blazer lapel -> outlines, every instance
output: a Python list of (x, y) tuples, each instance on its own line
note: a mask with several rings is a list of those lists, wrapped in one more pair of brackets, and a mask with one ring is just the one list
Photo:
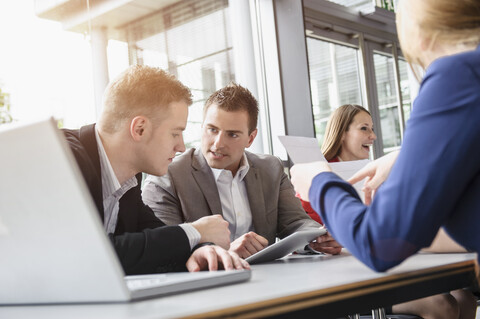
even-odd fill
[(194, 153), (192, 159), (192, 174), (199, 187), (203, 194), (207, 202), (211, 212), (211, 214), (219, 214), (223, 215), (220, 199), (217, 186), (212, 172), (202, 153), (200, 149), (196, 149)]
[(100, 162), (98, 151), (98, 147), (95, 135), (95, 124), (85, 126), (81, 127), (79, 131), (79, 137), (80, 141), (84, 147), (90, 159), (95, 170), (95, 173), (98, 178), (98, 184), (89, 186), (94, 188), (91, 189), (91, 193), (100, 215), (103, 223), (104, 219), (103, 196)]
[[(262, 183), (260, 175), (257, 168), (255, 167), (249, 159), (250, 168), (247, 174), (244, 179), (247, 191), (247, 194), (250, 206), (254, 228), (256, 233), (268, 233), (268, 229), (266, 217), (266, 208), (263, 194)], [(248, 153), (247, 156), (248, 159)]]

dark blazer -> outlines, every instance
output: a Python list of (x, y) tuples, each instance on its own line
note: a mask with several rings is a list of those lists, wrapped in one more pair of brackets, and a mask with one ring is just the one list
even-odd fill
[[(222, 207), (216, 183), (213, 174), (200, 149), (191, 149), (175, 159), (168, 169), (168, 174), (161, 177), (149, 176), (145, 183), (143, 191), (143, 199), (153, 210), (157, 216), (168, 225), (174, 225), (186, 222), (192, 222), (204, 216), (216, 214), (222, 214)], [(274, 243), (276, 237), (283, 238), (300, 229), (317, 228), (322, 226), (311, 219), (303, 210), (299, 199), (295, 197), (293, 186), (284, 171), (283, 164), (276, 156), (255, 154), (245, 151), (250, 168), (244, 179), (254, 227), (256, 233), (266, 238), (270, 244)]]
[[(138, 185), (124, 194), (119, 202), (119, 213), (115, 233), (108, 235), (126, 274), (140, 274), (179, 271), (186, 271), (186, 263), (191, 253), (188, 237), (180, 226), (167, 226), (155, 216), (151, 209), (143, 203), (141, 196), (141, 174), (137, 174)], [(68, 143), (75, 157), (95, 203), (103, 224), (104, 214), (100, 163), (95, 133), (95, 123), (76, 130), (63, 130)]]

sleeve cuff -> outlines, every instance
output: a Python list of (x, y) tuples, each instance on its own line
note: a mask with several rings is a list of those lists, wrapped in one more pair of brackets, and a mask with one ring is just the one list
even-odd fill
[(198, 231), (193, 225), (186, 223), (185, 224), (181, 224), (179, 225), (185, 232), (189, 240), (190, 245), (190, 249), (192, 249), (199, 243), (201, 238), (201, 234)]

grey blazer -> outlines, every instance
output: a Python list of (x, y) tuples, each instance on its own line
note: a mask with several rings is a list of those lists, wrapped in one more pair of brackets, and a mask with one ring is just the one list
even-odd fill
[[(149, 176), (145, 183), (142, 196), (145, 203), (152, 208), (158, 218), (168, 225), (175, 225), (186, 222), (192, 222), (202, 217), (215, 214), (222, 214), (222, 208), (214, 176), (200, 149), (190, 149), (170, 163), (167, 175), (161, 177)], [(246, 186), (255, 232), (268, 240), (270, 244), (274, 243), (277, 236), (282, 238), (287, 236), (299, 229), (305, 228), (320, 227), (318, 223), (314, 221), (305, 213), (289, 179), (280, 160), (272, 155), (258, 155), (245, 151), (250, 167), (244, 179)]]

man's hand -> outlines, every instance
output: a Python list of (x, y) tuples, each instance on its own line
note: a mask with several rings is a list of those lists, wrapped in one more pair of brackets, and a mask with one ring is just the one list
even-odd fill
[(331, 169), (327, 162), (321, 161), (314, 162), (294, 165), (290, 170), (291, 177), (291, 181), (294, 186), (296, 192), (300, 194), (300, 198), (305, 201), (309, 201), (308, 195), (309, 191), (313, 178), (317, 175), (322, 172), (331, 172)]
[(212, 242), (221, 247), (228, 250), (230, 246), (230, 232), (228, 228), (228, 222), (224, 220), (222, 216), (217, 214), (218, 215), (207, 216), (203, 217), (192, 223), (192, 227), (193, 225), (201, 235), (200, 243), (207, 242)]
[(352, 185), (366, 178), (366, 180), (362, 189), (365, 194), (365, 204), (370, 205), (374, 195), (379, 186), (386, 180), (390, 172), (393, 165), (398, 157), (399, 151), (395, 151), (388, 154), (368, 164), (352, 176), (348, 181)]
[(222, 268), (226, 270), (233, 270), (250, 269), (249, 263), (239, 257), (236, 253), (228, 251), (216, 245), (202, 246), (193, 252), (193, 253), (187, 261), (186, 266), (189, 272), (195, 272), (208, 269), (210, 271), (214, 271)]
[(265, 238), (253, 232), (250, 232), (243, 235), (232, 242), (229, 251), (233, 252), (237, 254), (242, 258), (246, 258), (252, 255), (268, 246), (268, 240)]
[(323, 235), (316, 238), (316, 242), (312, 242), (308, 245), (316, 251), (329, 254), (335, 255), (340, 253), (342, 248), (342, 247), (327, 231), (327, 233)]

